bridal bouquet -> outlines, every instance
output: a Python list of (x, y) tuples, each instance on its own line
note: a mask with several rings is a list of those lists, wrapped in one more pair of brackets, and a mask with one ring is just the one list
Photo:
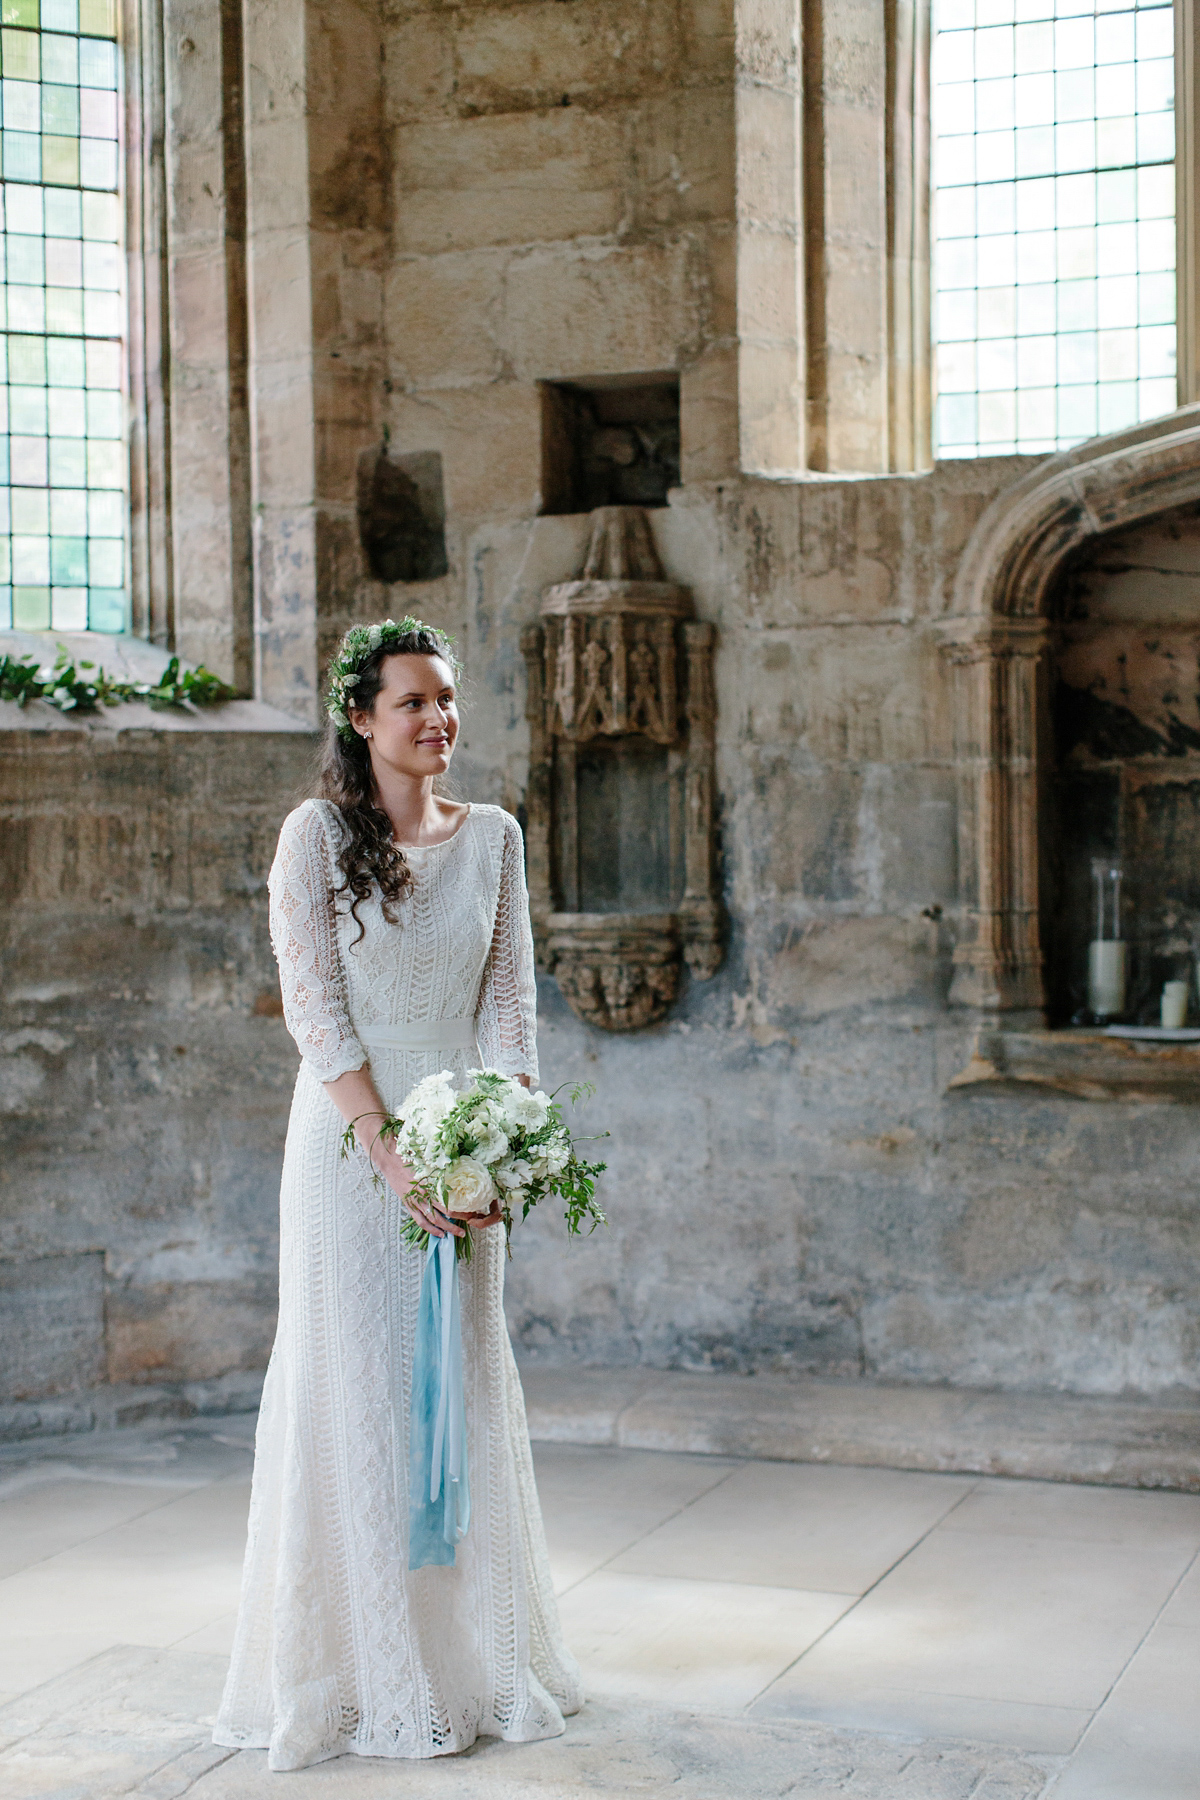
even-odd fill
[[(466, 1088), (456, 1093), (451, 1073), (443, 1070), (422, 1080), (380, 1127), (416, 1175), (408, 1192), (423, 1208), (466, 1221), (489, 1215), (498, 1204), (508, 1232), (518, 1205), (523, 1218), (549, 1193), (564, 1199), (567, 1228), (573, 1235), (607, 1222), (594, 1197), (596, 1179), (606, 1165), (586, 1162), (579, 1154), (554, 1095), (525, 1089), (516, 1079), (485, 1069), (468, 1071)], [(472, 1256), (472, 1232), (434, 1239), (407, 1212), (401, 1230), (405, 1242), (426, 1252), (413, 1353), (409, 1431), (409, 1569), (454, 1564), (456, 1549), (468, 1530), (471, 1512), (458, 1265)], [(572, 1104), (593, 1091), (588, 1083), (571, 1088)], [(342, 1141), (347, 1155), (355, 1138), (352, 1123)]]
[[(395, 1116), (384, 1119), (379, 1132), (394, 1137), (396, 1149), (417, 1175), (408, 1192), (421, 1206), (463, 1221), (489, 1214), (498, 1203), (508, 1232), (518, 1206), (523, 1219), (548, 1194), (562, 1197), (568, 1231), (574, 1235), (608, 1221), (594, 1198), (596, 1180), (607, 1165), (587, 1162), (579, 1154), (554, 1095), (528, 1090), (516, 1079), (485, 1069), (469, 1071), (467, 1088), (457, 1093), (448, 1070), (426, 1077), (411, 1090)], [(408, 1214), (401, 1229), (404, 1240), (414, 1248), (427, 1249), (430, 1234)], [(458, 1259), (471, 1259), (472, 1233), (455, 1239)], [(588, 1083), (569, 1089), (573, 1105), (594, 1091)]]

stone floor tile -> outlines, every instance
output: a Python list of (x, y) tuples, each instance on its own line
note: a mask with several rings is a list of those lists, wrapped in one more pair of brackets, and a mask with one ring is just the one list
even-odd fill
[(229, 1754), (212, 1746), (210, 1720), (220, 1693), (226, 1659), (219, 1657), (164, 1655), (151, 1649), (122, 1646), (106, 1651), (19, 1699), (0, 1712), (0, 1785), (4, 1800), (108, 1800), (130, 1793), (166, 1800), (185, 1790), (187, 1782), (171, 1784), (166, 1773), (174, 1764), (178, 1775), (188, 1766), (198, 1775)]
[(244, 1549), (248, 1483), (226, 1480), (188, 1493), (0, 1582), (0, 1608), (6, 1623), (0, 1643), (0, 1686), (23, 1691), (115, 1643), (158, 1645), (169, 1643), (236, 1608)]
[(749, 1711), (755, 1719), (787, 1719), (934, 1741), (953, 1739), (1001, 1745), (1031, 1753), (1065, 1756), (1073, 1750), (1093, 1717), (1090, 1709), (1047, 1706), (927, 1691), (899, 1686), (816, 1678), (776, 1683)]
[[(995, 1746), (910, 1741), (808, 1726), (648, 1707), (635, 1701), (591, 1700), (558, 1740), (525, 1745), (483, 1740), (463, 1755), (410, 1763), (344, 1757), (283, 1777), (268, 1772), (265, 1753), (217, 1751), (205, 1738), (224, 1670), (224, 1659), (182, 1651), (113, 1650), (17, 1703), (21, 1742), (0, 1753), (0, 1791), (7, 1800), (116, 1800), (118, 1795), (139, 1800), (194, 1800), (278, 1800), (282, 1788), (304, 1800), (489, 1800), (731, 1800), (901, 1800), (1037, 1800), (1053, 1763)], [(8, 1714), (0, 1714), (0, 1743), (13, 1736)]]
[(853, 1468), (756, 1462), (737, 1468), (729, 1477), (613, 1560), (611, 1568), (625, 1572), (862, 1594), (972, 1491), (973, 1478)]
[(1200, 1495), (1030, 1481), (983, 1479), (945, 1521), (942, 1529), (951, 1530), (1069, 1538), (1078, 1541), (1200, 1549)]
[(556, 1590), (562, 1592), (727, 1478), (740, 1465), (719, 1459), (607, 1448), (585, 1448), (541, 1442), (535, 1446), (535, 1465)]
[(852, 1601), (852, 1596), (708, 1581), (698, 1582), (601, 1572), (576, 1585), (562, 1600), (562, 1621), (566, 1640), (579, 1660), (588, 1692), (632, 1694), (645, 1701), (737, 1710), (747, 1705), (832, 1624)]
[(1200, 1626), (1200, 1556), (1192, 1564), (1172, 1594), (1161, 1616), (1161, 1622), (1165, 1624)]
[(1086, 1734), (1075, 1757), (1052, 1791), (1052, 1800), (1195, 1800), (1200, 1790), (1200, 1626), (1157, 1625), (1140, 1648)]
[(776, 1700), (788, 1696), (790, 1717), (803, 1710), (790, 1705), (814, 1684), (826, 1703), (839, 1688), (858, 1719), (857, 1696), (865, 1686), (1035, 1706), (1090, 1710), (1098, 1706), (1149, 1628), (1188, 1562), (1184, 1550), (935, 1530), (777, 1684)]
[(172, 1647), (181, 1651), (219, 1654), (228, 1658), (232, 1653), (237, 1614), (231, 1611), (176, 1640)]
[(78, 1478), (35, 1484), (6, 1495), (0, 1490), (0, 1579), (72, 1547), (167, 1503), (169, 1496), (162, 1488), (138, 1484), (122, 1484)]

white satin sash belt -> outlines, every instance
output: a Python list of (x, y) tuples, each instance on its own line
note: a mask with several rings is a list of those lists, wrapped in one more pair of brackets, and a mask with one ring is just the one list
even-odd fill
[(357, 1034), (365, 1048), (417, 1052), (427, 1051), (446, 1052), (458, 1050), (476, 1051), (475, 1021), (472, 1017), (424, 1020), (402, 1025), (371, 1025), (358, 1029)]

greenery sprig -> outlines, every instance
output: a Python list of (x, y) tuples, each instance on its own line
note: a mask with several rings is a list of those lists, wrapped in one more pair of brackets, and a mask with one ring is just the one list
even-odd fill
[(157, 681), (125, 682), (110, 679), (94, 662), (73, 659), (61, 644), (53, 665), (46, 666), (30, 654), (17, 659), (9, 655), (0, 656), (0, 699), (14, 701), (22, 707), (31, 699), (41, 699), (62, 712), (88, 713), (126, 701), (142, 700), (155, 709), (222, 704), (236, 697), (235, 690), (202, 665), (194, 669), (182, 669), (178, 656), (171, 657)]

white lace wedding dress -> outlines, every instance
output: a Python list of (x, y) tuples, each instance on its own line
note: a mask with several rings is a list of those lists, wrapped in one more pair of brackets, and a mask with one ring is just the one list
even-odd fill
[[(578, 1671), (561, 1640), (531, 1462), (522, 1394), (501, 1307), (506, 1245), (499, 1226), (477, 1234), (473, 1263), (459, 1268), (472, 1519), (453, 1566), (407, 1570), (409, 1382), (424, 1256), (400, 1247), (400, 1202), (375, 1190), (361, 1152), (340, 1158), (343, 1124), (322, 1084), (369, 1061), (384, 1104), (394, 1109), (417, 1080), (441, 1067), (475, 1067), (470, 1020), (482, 1065), (536, 1077), (534, 972), (520, 832), (515, 820), (495, 806), (473, 806), (447, 843), (406, 852), (415, 880), (395, 925), (387, 924), (376, 896), (361, 905), (362, 940), (343, 900), (333, 900), (340, 812), (327, 802), (307, 801), (285, 821), (270, 879), (272, 935), (281, 972), (286, 1022), (302, 1054), (288, 1133), (282, 1180), (280, 1317), (258, 1425), (248, 1543), (233, 1658), (213, 1737), (221, 1746), (268, 1747), (270, 1768), (289, 1771), (346, 1752), (389, 1757), (426, 1757), (463, 1750), (483, 1733), (523, 1742), (558, 1735), (581, 1702)], [(430, 1021), (459, 1021), (457, 1050), (387, 1046)]]

